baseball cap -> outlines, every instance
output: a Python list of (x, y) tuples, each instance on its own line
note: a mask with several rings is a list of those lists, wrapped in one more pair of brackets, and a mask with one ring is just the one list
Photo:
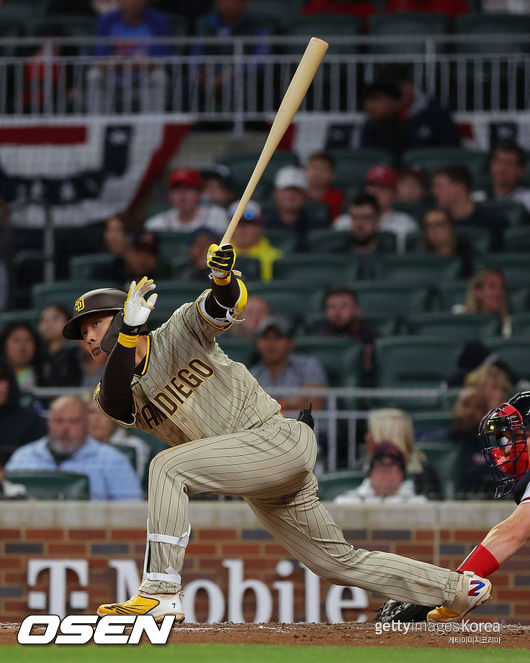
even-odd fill
[(394, 169), (388, 166), (378, 165), (379, 166), (374, 166), (368, 170), (366, 177), (366, 184), (374, 184), (391, 188), (395, 187), (398, 178), (397, 173)]
[(269, 316), (262, 320), (257, 330), (256, 335), (259, 338), (266, 334), (269, 330), (274, 330), (278, 332), (280, 336), (284, 337), (291, 338), (293, 334), (289, 322), (284, 318), (280, 316)]
[(375, 452), (370, 460), (370, 471), (372, 470), (375, 463), (380, 460), (387, 458), (391, 459), (394, 463), (400, 467), (401, 470), (405, 475), (406, 469), (404, 456), (396, 446), (390, 443), (383, 443), (378, 445)]
[(153, 232), (140, 228), (131, 234), (129, 242), (130, 246), (153, 254), (154, 255), (158, 255), (159, 251), (159, 246), (157, 237)]
[(285, 166), (277, 171), (274, 182), (275, 189), (280, 189), (291, 188), (291, 187), (305, 190), (307, 187), (307, 181), (303, 170), (294, 166)]
[(175, 187), (180, 186), (201, 189), (203, 188), (203, 180), (199, 170), (182, 168), (181, 169), (177, 169), (171, 172), (169, 178), (169, 187)]
[[(262, 209), (260, 204), (254, 201), (250, 200), (247, 205), (240, 219), (240, 223), (244, 221), (250, 222), (261, 223), (262, 219)], [(231, 205), (229, 209), (229, 217), (232, 218), (240, 201), (238, 200)]]

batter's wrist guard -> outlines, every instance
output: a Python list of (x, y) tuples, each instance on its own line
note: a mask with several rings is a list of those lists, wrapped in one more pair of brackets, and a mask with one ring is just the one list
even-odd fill
[(248, 295), (246, 287), (243, 281), (236, 277), (233, 282), (229, 284), (230, 288), (226, 287), (227, 293), (223, 292), (224, 288), (217, 285), (213, 287), (213, 295), (217, 305), (226, 311), (226, 319), (233, 323), (239, 323), (245, 320), (235, 317), (242, 313), (246, 306)]

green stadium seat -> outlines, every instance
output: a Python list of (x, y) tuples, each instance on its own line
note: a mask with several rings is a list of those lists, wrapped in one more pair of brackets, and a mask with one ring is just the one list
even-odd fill
[(10, 19), (16, 19), (25, 22), (31, 17), (37, 16), (42, 17), (48, 12), (49, 0), (5, 0), (0, 7), (0, 23)]
[[(461, 237), (471, 245), (476, 254), (486, 253), (490, 251), (491, 237), (489, 231), (479, 228), (471, 226), (462, 226), (456, 228), (457, 237)], [(406, 249), (407, 253), (414, 252), (422, 252), (421, 241), (422, 236), (420, 232), (413, 232), (406, 235)]]
[(452, 421), (452, 411), (432, 410), (434, 411), (427, 411), (411, 413), (411, 417), (413, 421), (415, 437), (419, 437), (434, 429), (443, 428), (449, 428)]
[(156, 291), (159, 296), (157, 306), (159, 310), (171, 313), (185, 303), (195, 301), (200, 294), (210, 286), (207, 282), (199, 281), (181, 282), (183, 281), (168, 281), (158, 281)]
[(135, 470), (137, 470), (138, 465), (137, 460), (137, 452), (135, 448), (127, 445), (112, 444), (112, 447), (125, 455)]
[(466, 166), (470, 171), (473, 177), (474, 185), (480, 183), (486, 175), (487, 165), (487, 154), (482, 152), (472, 151), (457, 147), (435, 147), (431, 148), (423, 148), (408, 150), (403, 153), (402, 160), (404, 164), (423, 168), (431, 173), (439, 167), (451, 164), (457, 164)]
[(530, 298), (530, 291), (528, 286), (517, 287), (517, 286), (508, 287), (509, 306), (512, 314), (525, 312), (529, 310)]
[(291, 281), (251, 282), (247, 283), (248, 294), (258, 295), (266, 300), (273, 314), (284, 316), (292, 322), (305, 319), (308, 315), (320, 312), (324, 295), (324, 288), (313, 279), (302, 281)]
[(236, 338), (227, 334), (221, 334), (216, 340), (223, 351), (234, 361), (239, 362), (249, 367), (253, 364), (259, 361), (258, 355), (253, 342), (249, 340), (245, 339)]
[(377, 270), (381, 279), (434, 284), (457, 278), (461, 268), (461, 263), (459, 259), (431, 254), (423, 254), (420, 253), (390, 256), (382, 256), (378, 263)]
[(29, 309), (31, 310), (20, 310), (0, 312), (0, 333), (4, 327), (13, 323), (26, 323), (32, 326), (36, 331), (38, 323), (39, 315), (39, 310)]
[(430, 311), (433, 292), (429, 286), (410, 283), (399, 283), (391, 281), (356, 281), (349, 284), (356, 292), (364, 316), (379, 315), (385, 314), (389, 316), (406, 316), (413, 313)]
[[(261, 152), (234, 152), (236, 153), (226, 154), (217, 158), (216, 163), (227, 166), (230, 170), (238, 188), (242, 193), (254, 169)], [(278, 170), (285, 166), (298, 166), (298, 158), (294, 153), (286, 151), (277, 150), (273, 155), (257, 187), (257, 191), (270, 188), (273, 184), (275, 175)]]
[[(244, 280), (260, 280), (261, 276), (260, 271), (260, 263), (258, 259), (238, 254), (237, 256), (236, 269), (240, 271)], [(169, 264), (172, 278), (177, 279), (181, 278), (182, 270), (190, 266), (189, 258), (185, 255), (177, 255), (169, 260)], [(209, 288), (209, 283), (205, 280), (203, 289)]]
[[(4, 18), (0, 12), (0, 38), (9, 38), (13, 39), (18, 38), (24, 35), (24, 24), (20, 21), (13, 18)], [(18, 54), (16, 45), (0, 46), (0, 56), (5, 57), (11, 57)], [(1, 103), (6, 103), (3, 99)]]
[(331, 501), (339, 495), (349, 490), (357, 488), (362, 482), (367, 475), (365, 470), (360, 469), (356, 470), (346, 470), (324, 474), (318, 480), (318, 492), (319, 496), (322, 501)]
[(449, 20), (447, 15), (427, 12), (400, 12), (398, 13), (378, 13), (371, 16), (369, 20), (369, 35), (377, 37), (385, 37), (402, 36), (404, 40), (397, 42), (382, 42), (370, 44), (368, 50), (373, 53), (418, 53), (423, 54), (425, 50), (424, 43), (420, 40), (413, 42), (406, 38), (410, 36), (423, 37), (429, 35), (443, 35), (449, 30)]
[(320, 284), (329, 286), (346, 283), (354, 278), (357, 268), (357, 264), (353, 255), (333, 255), (322, 253), (311, 253), (309, 254), (293, 254), (285, 258), (281, 258), (275, 261), (273, 269), (275, 279), (287, 280), (314, 281), (317, 274)]
[[(287, 228), (286, 230), (280, 229), (269, 229), (265, 228), (263, 232), (273, 246), (287, 253), (292, 253), (297, 239), (295, 234)], [(319, 231), (313, 231), (316, 232), (321, 232)]]
[(114, 284), (100, 282), (72, 281), (58, 281), (50, 283), (43, 283), (37, 284), (32, 287), (32, 307), (40, 309), (48, 305), (58, 303), (63, 304), (68, 310), (72, 309), (75, 302), (81, 295), (89, 290), (106, 287), (113, 287)]
[(262, 19), (273, 19), (279, 22), (280, 28), (284, 28), (297, 18), (300, 11), (306, 0), (289, 0), (289, 3), (284, 0), (251, 0), (247, 8), (248, 13), (255, 17), (258, 22)]
[(99, 267), (105, 265), (110, 265), (116, 259), (115, 255), (107, 253), (100, 253), (98, 254), (94, 254), (79, 256), (74, 256), (70, 258), (69, 267), (70, 275), (71, 279), (79, 281), (86, 280), (99, 280), (89, 277), (94, 267)]
[[(476, 13), (455, 17), (455, 33), (466, 37), (471, 36), (484, 35), (484, 40), (478, 41), (467, 39), (455, 44), (455, 51), (461, 53), (484, 53), (491, 54), (508, 52), (513, 55), (520, 53), (527, 53), (529, 49), (526, 37), (530, 31), (530, 17), (521, 15), (496, 13), (492, 14), (484, 13)], [(487, 39), (491, 35), (507, 35), (506, 39), (498, 40)], [(517, 39), (516, 35), (521, 35), (521, 40)]]
[(348, 251), (351, 245), (351, 234), (347, 231), (337, 231), (330, 229), (324, 229), (322, 230), (313, 230), (308, 233), (307, 240), (309, 250), (316, 253), (334, 253)]
[(518, 336), (510, 338), (492, 338), (486, 339), (485, 344), (494, 352), (498, 354), (501, 359), (505, 361), (514, 373), (521, 379), (530, 380), (530, 355), (529, 351), (530, 343), (530, 336)]
[(518, 226), (514, 227), (511, 227), (504, 230), (504, 248), (506, 252), (519, 252), (530, 253), (530, 226)]
[(423, 313), (413, 315), (408, 317), (407, 321), (408, 333), (414, 335), (436, 335), (460, 341), (471, 340), (497, 335), (501, 333), (501, 321), (499, 316), (493, 316), (477, 314), (455, 314), (443, 312)]
[(458, 494), (461, 485), (462, 469), (462, 450), (460, 445), (450, 443), (426, 442), (418, 442), (417, 445), (419, 449), (425, 453), (429, 462), (436, 472), (440, 480), (442, 498), (447, 500), (454, 499)]
[(361, 34), (361, 21), (358, 17), (349, 15), (316, 14), (312, 15), (299, 16), (285, 28), (287, 37), (285, 47), (287, 53), (302, 53), (306, 44), (295, 41), (290, 42), (289, 37), (304, 36), (310, 37), (316, 35), (329, 42), (327, 54), (355, 54), (359, 52), (360, 48), (358, 41), (340, 43), (340, 37), (352, 37)]
[(530, 257), (523, 253), (493, 253), (484, 255), (477, 259), (477, 268), (481, 268), (494, 267), (502, 270), (505, 276), (507, 283), (514, 286), (524, 283), (530, 282)]
[(160, 257), (169, 263), (174, 258), (177, 256), (183, 256), (187, 255), (189, 244), (189, 238), (188, 233), (184, 232), (165, 231), (156, 233), (159, 243)]
[(50, 500), (88, 500), (90, 497), (89, 480), (87, 475), (67, 472), (55, 471), (21, 470), (17, 471), (6, 471), (5, 477), (8, 481), (25, 486), (28, 497), (35, 499)]
[(524, 312), (512, 315), (512, 332), (513, 336), (530, 336), (530, 312)]
[(317, 200), (306, 201), (303, 208), (307, 215), (310, 227), (316, 229), (328, 229), (330, 224), (330, 213), (329, 206), (326, 204)]
[(441, 283), (437, 285), (437, 291), (440, 309), (444, 311), (451, 311), (454, 306), (465, 304), (468, 286), (468, 282), (465, 280), (454, 280), (456, 281)]
[(441, 410), (452, 410), (461, 390), (461, 387), (453, 387), (444, 390), (440, 396)]
[(359, 387), (362, 381), (363, 363), (363, 351), (362, 344), (351, 338), (335, 337), (296, 336), (295, 352), (305, 353), (319, 359), (325, 369), (329, 386), (334, 387), (344, 386), (346, 381), (351, 382), (351, 378), (357, 378)]
[(336, 177), (335, 184), (337, 187), (349, 190), (353, 189), (352, 194), (357, 192), (359, 186), (364, 183), (368, 169), (376, 165), (383, 165), (394, 166), (394, 158), (392, 154), (384, 150), (366, 148), (364, 149), (333, 149), (328, 151), (334, 162), (335, 175)]
[(430, 209), (430, 205), (426, 203), (422, 202), (410, 202), (396, 201), (392, 207), (396, 210), (405, 213), (414, 218), (414, 219), (420, 223), (426, 211)]
[[(377, 337), (392, 336), (396, 334), (398, 325), (396, 319), (383, 314), (379, 315), (361, 316), (360, 322), (366, 324), (373, 328)], [(315, 333), (321, 326), (325, 324), (327, 319), (325, 313), (319, 313), (307, 317), (303, 323), (302, 328), (307, 336)]]
[(521, 203), (514, 201), (493, 200), (489, 200), (479, 204), (480, 207), (486, 208), (494, 212), (497, 211), (505, 217), (509, 223), (510, 228), (523, 225), (528, 222), (528, 215), (525, 208)]

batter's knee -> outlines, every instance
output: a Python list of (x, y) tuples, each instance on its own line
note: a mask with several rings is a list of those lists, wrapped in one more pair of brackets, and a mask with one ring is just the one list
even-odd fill
[(149, 484), (158, 480), (163, 476), (170, 474), (173, 481), (178, 482), (181, 480), (179, 472), (178, 452), (176, 448), (170, 448), (158, 453), (152, 460), (149, 467)]

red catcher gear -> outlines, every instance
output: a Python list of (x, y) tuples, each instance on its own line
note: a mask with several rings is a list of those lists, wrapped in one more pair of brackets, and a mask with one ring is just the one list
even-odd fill
[(485, 457), (497, 481), (496, 497), (501, 497), (508, 493), (516, 482), (529, 470), (529, 459), (527, 438), (530, 433), (530, 392), (519, 392), (507, 402), (489, 411), (482, 420), (479, 429), (479, 434), (483, 442)]

